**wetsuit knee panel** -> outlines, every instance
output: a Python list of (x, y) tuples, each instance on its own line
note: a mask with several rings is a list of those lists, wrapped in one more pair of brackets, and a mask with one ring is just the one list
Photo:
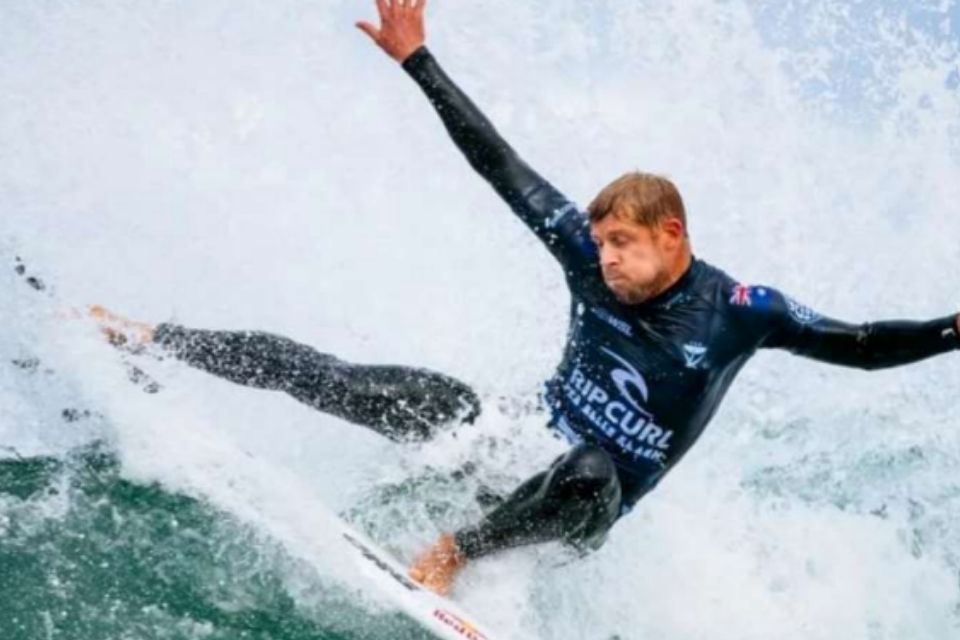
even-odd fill
[(554, 468), (555, 472), (567, 479), (602, 485), (619, 482), (616, 466), (609, 454), (598, 446), (589, 444), (582, 444), (576, 446), (558, 460)]
[(607, 452), (594, 445), (584, 444), (575, 447), (557, 461), (551, 470), (546, 483), (548, 492), (561, 499), (603, 503), (613, 509), (618, 509), (621, 498), (621, 488), (616, 466)]

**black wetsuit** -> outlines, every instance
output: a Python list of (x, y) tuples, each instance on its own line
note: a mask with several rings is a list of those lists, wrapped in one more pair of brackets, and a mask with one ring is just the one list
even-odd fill
[[(781, 348), (826, 362), (872, 369), (909, 363), (960, 347), (953, 316), (926, 322), (895, 321), (853, 325), (826, 318), (769, 287), (743, 285), (716, 268), (696, 259), (676, 283), (652, 300), (636, 305), (621, 304), (604, 284), (585, 214), (522, 161), (443, 71), (426, 48), (421, 48), (402, 64), (429, 97), (458, 148), (523, 221), (539, 236), (563, 267), (572, 298), (569, 336), (564, 356), (556, 375), (547, 383), (544, 399), (552, 414), (551, 425), (575, 446), (546, 470), (529, 479), (477, 524), (456, 533), (457, 545), (466, 556), (475, 557), (509, 546), (561, 539), (585, 550), (597, 546), (613, 522), (654, 486), (700, 436), (740, 368), (758, 348)], [(278, 336), (255, 332), (202, 331), (161, 324), (154, 339), (182, 360), (238, 383), (284, 391), (315, 408), (370, 427), (396, 440), (428, 438), (447, 421), (472, 420), (481, 410), (478, 399), (468, 386), (445, 375), (420, 369), (354, 365)]]
[[(484, 177), (528, 227), (542, 240), (563, 268), (572, 299), (569, 334), (563, 360), (555, 376), (548, 382), (545, 396), (553, 415), (552, 425), (578, 446), (547, 471), (531, 479), (480, 524), (457, 533), (458, 546), (470, 557), (498, 548), (558, 537), (587, 544), (658, 482), (700, 436), (741, 367), (758, 348), (780, 348), (826, 362), (870, 369), (906, 364), (960, 347), (953, 316), (922, 323), (898, 321), (853, 325), (826, 318), (769, 287), (746, 287), (716, 268), (696, 258), (679, 281), (653, 299), (637, 305), (621, 304), (602, 281), (597, 250), (590, 237), (587, 217), (580, 209), (526, 164), (447, 75), (424, 46), (402, 63), (429, 98), (450, 134), (473, 168)], [(571, 496), (592, 496), (581, 509), (567, 509)], [(608, 475), (615, 466), (616, 482)]]

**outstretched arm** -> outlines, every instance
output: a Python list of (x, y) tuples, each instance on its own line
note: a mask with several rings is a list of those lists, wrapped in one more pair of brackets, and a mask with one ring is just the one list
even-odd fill
[(477, 107), (444, 72), (426, 47), (423, 14), (425, 1), (377, 0), (382, 25), (379, 29), (367, 22), (360, 22), (357, 26), (366, 33), (389, 55), (400, 63), (427, 95), (455, 143), (475, 170), (487, 180), (512, 209), (545, 243), (554, 255), (566, 266), (595, 261), (595, 250), (589, 236), (586, 218), (571, 202), (524, 162)]
[(960, 316), (950, 316), (928, 321), (882, 321), (855, 325), (824, 317), (774, 290), (767, 289), (769, 298), (767, 312), (771, 329), (762, 346), (784, 348), (796, 354), (831, 363), (871, 370), (892, 367), (911, 363), (960, 348)]

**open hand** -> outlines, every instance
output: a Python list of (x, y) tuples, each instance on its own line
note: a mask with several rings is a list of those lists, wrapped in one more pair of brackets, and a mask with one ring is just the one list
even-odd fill
[(367, 21), (357, 21), (356, 26), (364, 32), (382, 49), (397, 62), (402, 62), (425, 43), (424, 9), (427, 0), (376, 0), (381, 24), (379, 30)]

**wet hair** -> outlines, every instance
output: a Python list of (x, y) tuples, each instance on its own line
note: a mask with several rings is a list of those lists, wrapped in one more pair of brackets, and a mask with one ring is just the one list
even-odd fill
[(682, 222), (686, 233), (687, 224), (684, 204), (677, 187), (668, 179), (661, 176), (639, 172), (631, 172), (621, 176), (604, 188), (594, 199), (588, 207), (589, 221), (595, 224), (610, 215), (621, 215), (645, 227), (656, 228), (664, 219), (677, 218)]

